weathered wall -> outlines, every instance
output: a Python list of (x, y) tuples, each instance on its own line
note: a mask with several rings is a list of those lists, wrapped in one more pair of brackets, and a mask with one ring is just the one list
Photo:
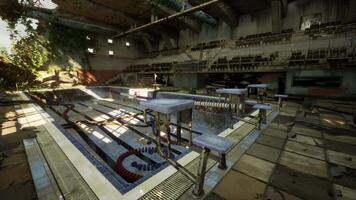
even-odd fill
[(206, 76), (201, 74), (176, 74), (173, 78), (173, 83), (174, 87), (180, 88), (193, 89), (201, 88), (205, 87), (205, 82)]
[[(85, 69), (82, 69), (82, 77), (84, 82), (90, 84), (99, 84), (104, 82), (116, 76), (124, 69), (129, 66), (133, 64), (135, 60), (145, 54), (146, 50), (141, 43), (135, 40), (126, 38), (118, 40), (114, 40), (113, 44), (109, 44), (107, 40), (108, 40), (109, 36), (97, 35), (92, 38), (96, 41), (96, 45), (91, 48), (95, 49), (94, 54), (89, 54), (89, 67)], [(109, 55), (109, 51), (114, 51), (114, 55), (112, 56)], [(130, 43), (130, 48), (125, 45), (126, 41)]]
[(202, 25), (200, 33), (195, 33), (190, 30), (181, 30), (179, 35), (178, 44), (179, 47), (183, 47), (188, 45), (192, 45), (204, 42), (216, 40), (229, 39), (231, 38), (231, 29), (227, 24), (220, 20), (217, 26), (213, 26), (205, 24)]
[[(286, 89), (286, 93), (296, 95), (318, 96), (325, 97), (333, 98), (342, 97), (356, 97), (356, 70), (349, 69), (347, 70), (323, 70), (301, 71), (302, 70), (295, 71), (291, 71), (287, 72)], [(314, 77), (318, 77), (337, 76), (342, 77), (342, 82), (340, 87), (295, 87), (292, 85), (293, 77), (295, 76)]]

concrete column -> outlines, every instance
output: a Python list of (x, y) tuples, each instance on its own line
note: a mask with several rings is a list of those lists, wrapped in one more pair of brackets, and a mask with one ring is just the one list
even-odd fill
[(272, 15), (272, 32), (275, 33), (280, 33), (282, 30), (282, 5), (281, 0), (273, 0), (271, 1)]

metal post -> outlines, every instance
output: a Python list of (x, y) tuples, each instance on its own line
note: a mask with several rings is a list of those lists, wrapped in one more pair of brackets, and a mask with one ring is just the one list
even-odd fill
[(176, 130), (178, 145), (181, 141), (181, 112), (178, 112), (177, 115), (177, 120), (176, 124), (177, 122), (177, 128)]
[(161, 141), (160, 130), (160, 124), (159, 120), (160, 121), (159, 117), (159, 113), (157, 112), (155, 112), (156, 122), (156, 137), (157, 145), (161, 145)]
[(237, 95), (237, 101), (236, 110), (237, 108), (236, 112), (238, 117), (240, 117), (240, 105), (239, 107), (240, 103), (240, 97), (241, 96)]
[(192, 144), (192, 119), (189, 123), (189, 145), (191, 148)]
[(279, 111), (282, 107), (283, 101), (282, 103), (282, 99), (283, 98), (279, 97), (278, 104), (278, 109)]
[(262, 119), (262, 114), (261, 109), (259, 109), (258, 118), (258, 127), (257, 127), (259, 131), (261, 129)]
[(242, 115), (245, 115), (245, 102), (246, 98), (244, 94), (242, 97), (243, 97), (242, 101), (241, 106)]
[(203, 147), (202, 153), (200, 158), (200, 162), (197, 175), (195, 184), (193, 190), (193, 195), (198, 198), (202, 196), (204, 193), (204, 183), (206, 170), (207, 162), (210, 151), (210, 149), (204, 148)]
[(232, 97), (232, 96), (233, 95), (229, 94), (229, 102), (228, 105), (229, 103), (228, 107), (230, 113), (231, 111)]
[(167, 114), (166, 118), (165, 125), (167, 136), (167, 145), (168, 149), (167, 150), (167, 155), (168, 153), (167, 157), (170, 158), (171, 152), (171, 139), (170, 135), (171, 137), (170, 122), (170, 114)]
[(221, 169), (226, 169), (227, 168), (226, 161), (226, 154), (220, 154), (220, 159), (219, 166), (217, 166)]

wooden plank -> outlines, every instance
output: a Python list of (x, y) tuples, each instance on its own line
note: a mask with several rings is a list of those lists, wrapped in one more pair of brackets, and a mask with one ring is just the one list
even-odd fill
[(250, 200), (248, 199), (262, 200), (263, 198), (264, 192), (266, 188), (266, 184), (263, 183), (255, 179), (241, 173), (231, 170), (217, 186), (213, 191), (221, 197), (227, 200), (234, 200), (239, 199), (243, 199)]
[(275, 165), (275, 164), (255, 157), (247, 155), (244, 155), (233, 167), (233, 169), (256, 178), (265, 182), (268, 183), (269, 180), (272, 174), (273, 169)]
[(281, 157), (280, 164), (288, 167), (297, 171), (300, 171), (304, 173), (313, 175), (321, 177), (328, 177), (327, 168), (327, 163), (323, 161), (318, 160), (304, 156), (289, 152), (285, 151), (283, 151)]
[(347, 154), (330, 150), (327, 150), (327, 155), (329, 159), (329, 162), (337, 164), (351, 168), (356, 169), (356, 156), (354, 155)]
[(330, 169), (329, 167), (331, 181), (336, 184), (339, 184), (343, 186), (351, 188), (356, 190), (356, 169), (354, 169), (350, 168), (335, 164), (329, 163)]
[(322, 160), (325, 160), (325, 156), (324, 149), (319, 147), (309, 145), (301, 143), (290, 141), (289, 141), (286, 143), (285, 150), (299, 154)]
[(247, 154), (260, 158), (267, 160), (271, 162), (277, 162), (278, 159), (281, 152), (281, 150), (276, 148), (271, 147), (264, 145), (256, 143), (255, 143), (247, 150)]

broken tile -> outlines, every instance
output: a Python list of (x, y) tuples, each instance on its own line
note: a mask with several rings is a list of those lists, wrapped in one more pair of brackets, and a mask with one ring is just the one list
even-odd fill
[(281, 190), (275, 187), (270, 186), (267, 188), (265, 200), (303, 200), (299, 198)]
[(356, 198), (356, 190), (351, 189), (346, 187), (344, 187), (340, 185), (335, 184), (334, 187), (335, 185), (336, 195), (336, 199), (339, 200), (355, 200)]
[(291, 194), (291, 195), (295, 195), (303, 199), (318, 200), (333, 200), (333, 193), (332, 184), (328, 181), (326, 179), (322, 179), (315, 176), (309, 175), (284, 166), (277, 166), (273, 175), (273, 178), (271, 182), (273, 186), (277, 187)]
[(347, 154), (330, 150), (327, 150), (327, 154), (329, 161), (329, 162), (344, 166), (349, 167), (355, 169), (356, 169), (356, 156), (354, 155)]

